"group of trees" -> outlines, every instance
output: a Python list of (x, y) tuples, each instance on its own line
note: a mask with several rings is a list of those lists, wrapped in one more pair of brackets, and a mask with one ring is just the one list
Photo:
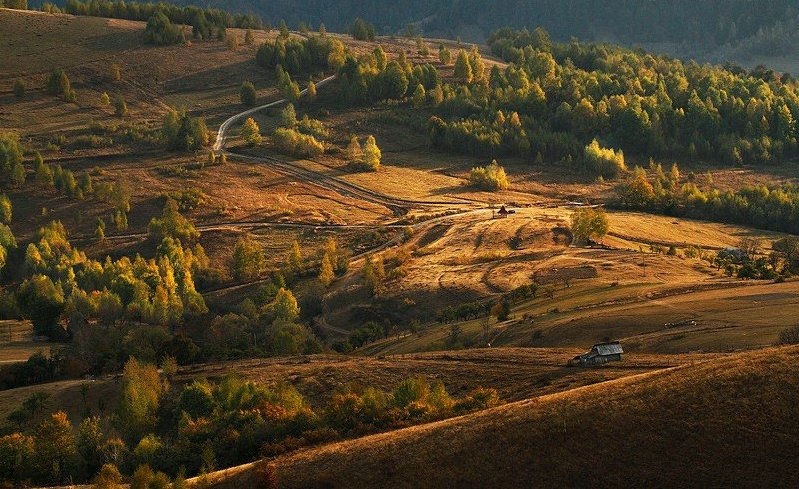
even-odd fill
[(24, 184), (26, 176), (23, 161), (23, 148), (19, 141), (19, 136), (14, 133), (8, 133), (0, 132), (0, 183), (6, 186), (18, 187)]
[(348, 164), (357, 169), (369, 171), (376, 171), (379, 169), (382, 156), (382, 153), (377, 144), (373, 135), (368, 135), (363, 145), (361, 145), (358, 137), (353, 134), (345, 151)]
[(261, 45), (256, 54), (256, 63), (264, 68), (275, 69), (280, 66), (287, 72), (292, 75), (315, 70), (336, 69), (343, 63), (345, 50), (343, 43), (337, 39), (327, 36), (313, 35), (303, 39), (290, 38), (290, 39), (278, 38), (274, 41), (267, 41)]
[(298, 120), (296, 114), (296, 110), (293, 104), (289, 102), (281, 113), (281, 127), (276, 128), (272, 135), (272, 140), (276, 149), (282, 153), (300, 158), (311, 158), (323, 154), (325, 150), (324, 144), (321, 140), (330, 134), (321, 121), (309, 118), (307, 114)]
[(357, 40), (368, 41), (373, 41), (376, 35), (376, 31), (373, 25), (367, 22), (359, 17), (355, 19), (349, 31), (353, 38)]
[(711, 178), (692, 176), (682, 179), (676, 163), (669, 172), (664, 172), (661, 166), (653, 162), (647, 170), (637, 167), (627, 179), (616, 187), (616, 198), (614, 205), (626, 208), (652, 211), (673, 215), (679, 215), (740, 224), (789, 233), (799, 233), (799, 187), (789, 184), (770, 187), (765, 185), (747, 186), (737, 190), (720, 190), (714, 187)]
[(598, 173), (611, 175), (624, 166), (609, 157), (595, 158), (603, 148), (613, 148), (617, 160), (622, 161), (619, 151), (640, 156), (705, 158), (732, 164), (781, 161), (798, 153), (796, 119), (799, 115), (799, 85), (789, 77), (763, 72), (701, 65), (611, 46), (586, 44), (575, 41), (565, 44), (553, 43), (543, 29), (529, 32), (503, 29), (489, 39), (493, 50), (511, 63), (504, 69), (494, 66), (488, 71), (475, 50), (459, 52), (455, 62), (455, 84), (444, 84), (429, 125), (431, 144), (446, 150), (490, 157), (500, 154), (524, 155), (532, 160), (590, 160), (589, 167), (604, 160), (608, 162)]
[(210, 136), (206, 125), (202, 118), (194, 118), (188, 115), (184, 108), (180, 111), (169, 111), (162, 122), (161, 136), (168, 150), (193, 151), (209, 143)]
[(197, 29), (217, 28), (221, 27), (226, 28), (232, 27), (248, 29), (259, 29), (263, 27), (261, 19), (254, 14), (232, 14), (224, 10), (191, 6), (182, 7), (174, 4), (161, 2), (157, 3), (116, 0), (67, 0), (64, 9), (66, 13), (75, 15), (94, 16), (142, 21), (146, 21), (159, 13), (163, 15), (173, 24), (190, 25)]
[(420, 84), (427, 93), (434, 92), (440, 83), (440, 76), (435, 67), (429, 64), (413, 66), (407, 59), (405, 53), (401, 52), (397, 60), (388, 61), (387, 55), (379, 45), (373, 50), (372, 55), (356, 57), (351, 54), (347, 54), (338, 70), (341, 94), (346, 103), (357, 104), (390, 99), (401, 99), (405, 97), (412, 97)]
[(148, 19), (145, 29), (145, 42), (158, 46), (178, 44), (185, 42), (185, 38), (181, 27), (172, 23), (166, 15), (161, 12), (157, 12)]
[(484, 167), (475, 167), (470, 171), (469, 178), (469, 185), (478, 189), (488, 191), (504, 190), (508, 188), (509, 184), (504, 168), (498, 164), (496, 160), (492, 160), (490, 164)]
[(76, 98), (76, 92), (71, 88), (71, 84), (68, 76), (64, 70), (60, 69), (61, 70), (55, 70), (48, 75), (46, 82), (46, 90), (49, 95), (62, 96), (66, 102), (75, 102)]
[[(217, 382), (199, 379), (172, 390), (166, 377), (173, 374), (173, 368), (163, 364), (164, 376), (153, 365), (130, 358), (126, 363), (121, 380), (122, 392), (118, 401), (93, 414), (93, 406), (85, 405), (89, 413), (74, 430), (66, 413), (56, 412), (35, 425), (23, 420), (0, 438), (0, 483), (12, 485), (78, 483), (90, 480), (97, 474), (97, 484), (109, 480), (120, 483), (124, 474), (130, 477), (132, 487), (169, 487), (169, 476), (177, 477), (173, 488), (185, 487), (183, 477), (241, 464), (258, 457), (270, 456), (310, 445), (463, 414), (497, 405), (500, 401), (495, 389), (476, 388), (458, 399), (451, 397), (441, 381), (431, 385), (425, 378), (407, 378), (388, 391), (373, 387), (350, 387), (314, 407), (289, 383), (268, 387), (230, 375)], [(43, 410), (48, 401), (35, 396), (25, 401), (28, 409)], [(154, 481), (164, 485), (145, 485)]]

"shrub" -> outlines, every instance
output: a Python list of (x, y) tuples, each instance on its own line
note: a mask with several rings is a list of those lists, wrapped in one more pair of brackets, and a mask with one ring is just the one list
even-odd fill
[(260, 144), (262, 141), (262, 137), (260, 133), (260, 129), (256, 121), (252, 118), (248, 118), (245, 122), (241, 129), (240, 134), (245, 143), (252, 146)]
[(469, 185), (481, 190), (490, 191), (503, 190), (508, 188), (509, 184), (504, 168), (497, 163), (494, 159), (487, 167), (476, 167), (472, 169), (469, 175)]
[(356, 18), (351, 28), (350, 33), (354, 39), (359, 40), (366, 40), (370, 41), (374, 40), (375, 36), (375, 30), (374, 26), (368, 23), (360, 18)]
[(781, 345), (799, 344), (799, 326), (795, 326), (784, 330), (780, 332), (778, 340), (778, 344)]
[(273, 132), (273, 141), (276, 149), (282, 153), (298, 157), (313, 157), (318, 156), (324, 153), (324, 145), (312, 136), (300, 133), (294, 129), (278, 128)]
[(122, 117), (126, 115), (128, 111), (126, 103), (124, 99), (120, 94), (115, 98), (114, 103), (115, 115)]
[(619, 150), (617, 151), (611, 148), (605, 148), (601, 147), (598, 141), (595, 139), (584, 148), (584, 161), (587, 167), (597, 174), (605, 178), (613, 178), (626, 171), (626, 168), (623, 151)]
[(255, 106), (257, 99), (257, 95), (256, 90), (252, 82), (248, 80), (243, 82), (240, 91), (240, 95), (241, 103), (246, 106)]
[(24, 95), (26, 90), (26, 86), (23, 80), (19, 79), (16, 79), (13, 86), (13, 91), (14, 95), (18, 98), (22, 98)]
[(166, 45), (179, 44), (185, 42), (184, 36), (180, 26), (173, 25), (167, 16), (161, 12), (156, 12), (148, 21), (145, 30), (145, 42), (156, 45)]

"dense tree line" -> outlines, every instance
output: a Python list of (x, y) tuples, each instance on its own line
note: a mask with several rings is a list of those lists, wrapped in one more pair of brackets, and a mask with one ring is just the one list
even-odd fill
[(537, 160), (578, 160), (583, 158), (585, 145), (596, 139), (605, 148), (622, 150), (627, 154), (662, 157), (673, 156), (716, 160), (730, 164), (775, 162), (794, 156), (798, 151), (796, 119), (799, 114), (799, 87), (790, 77), (709, 66), (603, 45), (582, 44), (575, 41), (565, 44), (553, 43), (545, 31), (539, 29), (533, 32), (502, 29), (490, 38), (492, 50), (512, 62), (506, 69), (481, 67), (479, 54), (461, 52), (456, 61), (456, 78), (461, 83), (443, 86), (443, 102), (437, 106), (429, 127), (431, 140), (435, 146), (482, 156), (514, 154)]
[(615, 205), (625, 208), (645, 210), (739, 224), (777, 231), (799, 234), (799, 187), (789, 184), (770, 187), (765, 185), (747, 186), (738, 190), (729, 190), (723, 191), (713, 187), (712, 180), (707, 177), (693, 177), (689, 180), (681, 180), (679, 170), (675, 164), (670, 172), (666, 173), (659, 164), (652, 163), (648, 171), (638, 166), (624, 182), (617, 186)]
[[(552, 32), (556, 39), (565, 41), (575, 37), (586, 40), (613, 39), (628, 45), (650, 43), (682, 43), (702, 52), (726, 44), (735, 46), (770, 30), (779, 22), (797, 18), (796, 4), (790, 0), (755, 2), (748, 0), (722, 0), (711, 2), (695, 2), (688, 0), (669, 1), (605, 0), (599, 2), (591, 0), (520, 0), (488, 4), (474, 0), (455, 2), (447, 0), (404, 0), (387, 8), (383, 0), (348, 0), (327, 4), (302, 0), (287, 5), (279, 2), (252, 2), (241, 0), (217, 0), (214, 5), (233, 12), (255, 12), (274, 26), (284, 19), (290, 26), (326, 24), (327, 28), (337, 32), (349, 32), (355, 18), (361, 17), (376, 25), (382, 33), (410, 32), (421, 29), (438, 37), (461, 38), (482, 42), (479, 32), (487, 34), (504, 26), (533, 28), (539, 25)], [(178, 0), (182, 4), (190, 4), (189, 0)]]
[(147, 21), (158, 13), (162, 14), (173, 24), (189, 25), (193, 26), (194, 33), (197, 37), (208, 38), (207, 29), (215, 29), (230, 27), (250, 29), (259, 29), (263, 27), (260, 18), (252, 14), (232, 14), (224, 10), (191, 6), (182, 7), (170, 3), (128, 2), (121, 0), (66, 0), (64, 11), (69, 14), (89, 16), (94, 16), (141, 21)]
[(280, 66), (290, 74), (295, 75), (303, 71), (322, 70), (339, 67), (343, 62), (345, 50), (343, 43), (337, 39), (325, 36), (312, 36), (302, 39), (291, 38), (287, 39), (279, 38), (274, 41), (266, 41), (261, 45), (256, 54), (256, 63), (264, 68), (274, 69)]

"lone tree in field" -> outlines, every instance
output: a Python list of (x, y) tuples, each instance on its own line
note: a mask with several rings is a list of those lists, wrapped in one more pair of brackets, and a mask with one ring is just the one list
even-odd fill
[(240, 95), (241, 103), (246, 106), (255, 106), (257, 99), (257, 95), (256, 90), (252, 82), (248, 80), (243, 82), (240, 91)]
[(262, 138), (260, 133), (260, 129), (256, 121), (252, 118), (248, 118), (242, 127), (240, 135), (243, 140), (249, 145), (257, 145), (262, 142)]
[(115, 115), (119, 117), (123, 117), (128, 114), (128, 109), (126, 103), (124, 99), (120, 94), (115, 97), (114, 103)]
[(306, 96), (310, 99), (312, 100), (316, 98), (317, 94), (317, 90), (316, 85), (312, 80), (309, 80), (307, 88)]
[(13, 211), (12, 203), (6, 194), (0, 194), (0, 221), (4, 224), (11, 224)]
[(447, 65), (451, 64), (452, 56), (450, 50), (442, 44), (439, 44), (439, 50), (438, 52), (439, 60), (442, 64)]
[(363, 161), (364, 167), (375, 172), (379, 169), (382, 154), (373, 135), (369, 135), (366, 140), (363, 146)]
[(590, 240), (601, 240), (609, 232), (609, 222), (605, 210), (600, 208), (595, 209), (591, 208), (583, 208), (575, 211), (571, 217), (571, 228), (575, 241), (579, 243), (584, 243)]

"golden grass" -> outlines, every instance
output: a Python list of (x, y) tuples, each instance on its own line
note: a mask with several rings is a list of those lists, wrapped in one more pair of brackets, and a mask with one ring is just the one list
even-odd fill
[[(279, 488), (401, 487), (795, 487), (799, 482), (794, 466), (799, 448), (799, 421), (794, 412), (799, 399), (799, 378), (796, 374), (795, 360), (799, 347), (745, 353), (635, 376), (514, 403), (467, 416), (311, 449), (267, 462), (275, 471)], [(252, 469), (218, 482), (213, 487), (253, 487), (259, 481)]]
[(22, 342), (0, 343), (0, 364), (9, 363), (24, 362), (32, 355), (38, 352), (43, 352), (46, 356), (50, 350), (50, 345), (45, 343), (28, 341)]

